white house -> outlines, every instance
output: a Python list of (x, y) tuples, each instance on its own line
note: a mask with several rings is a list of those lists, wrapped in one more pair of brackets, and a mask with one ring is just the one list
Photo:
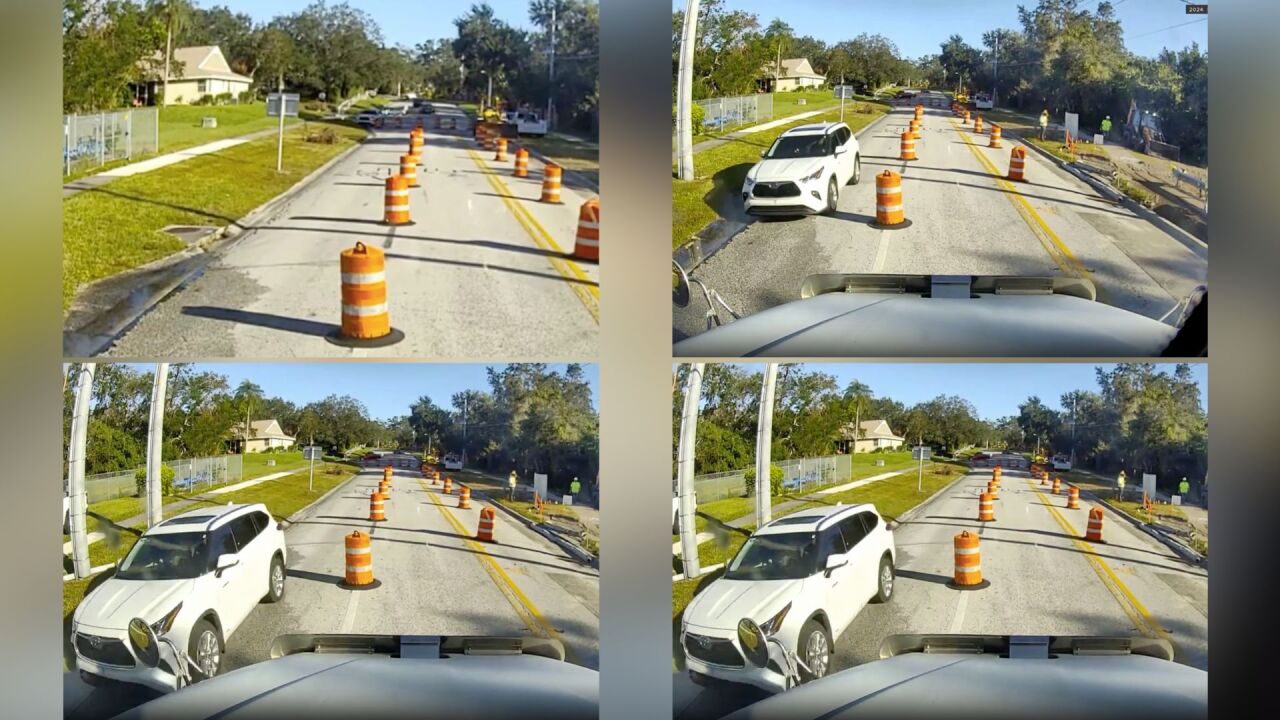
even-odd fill
[(858, 425), (859, 431), (855, 439), (852, 422), (844, 428), (844, 443), (846, 450), (855, 453), (864, 453), (879, 449), (892, 449), (900, 447), (905, 443), (905, 438), (897, 435), (892, 431), (887, 421), (877, 419), (862, 421)]
[[(233, 72), (218, 45), (174, 48), (169, 76), (168, 97), (164, 98), (164, 105), (191, 104), (203, 97), (230, 93), (233, 99), (251, 87), (253, 78)], [(146, 93), (146, 104), (164, 88), (160, 77), (164, 71), (163, 52), (159, 52), (153, 61), (156, 75), (138, 90), (140, 94)]]
[(826, 82), (826, 77), (815, 72), (807, 58), (781, 59), (780, 68), (777, 63), (770, 62), (765, 68), (765, 76), (762, 80), (763, 89), (767, 91), (771, 89), (776, 92), (784, 92), (799, 89), (814, 89), (822, 87)]
[(286, 434), (275, 419), (252, 421), (249, 426), (249, 437), (247, 442), (244, 438), (244, 428), (243, 424), (233, 428), (231, 442), (235, 452), (257, 453), (276, 448), (290, 449), (295, 445), (296, 441), (295, 437)]

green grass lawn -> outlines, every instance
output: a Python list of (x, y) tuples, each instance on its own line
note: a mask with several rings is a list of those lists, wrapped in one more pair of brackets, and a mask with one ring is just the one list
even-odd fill
[[(923, 491), (917, 491), (918, 478), (915, 473), (905, 472), (899, 476), (828, 496), (819, 501), (808, 502), (771, 514), (776, 518), (815, 507), (842, 504), (873, 503), (880, 514), (888, 520), (892, 520), (919, 504), (946, 485), (964, 474), (967, 469), (961, 464), (940, 462), (926, 468), (922, 481)], [(699, 546), (699, 561), (703, 567), (731, 559), (755, 528), (751, 526), (729, 530), (727, 542), (719, 544), (715, 539)], [(673, 624), (678, 632), (678, 620), (683, 610), (700, 589), (721, 573), (717, 571), (713, 576), (673, 582)]]
[[(511, 501), (500, 495), (492, 495), (492, 500), (515, 512), (534, 523), (540, 522), (539, 514), (532, 502), (519, 500)], [(544, 503), (544, 515), (545, 520), (559, 519), (565, 522), (579, 524), (578, 516), (570, 507), (549, 503)]]
[[(695, 154), (694, 161), (696, 176), (694, 180), (686, 181), (672, 178), (672, 247), (678, 247), (686, 242), (700, 230), (719, 216), (713, 205), (721, 201), (738, 202), (736, 198), (727, 196), (738, 192), (747, 173), (760, 159), (760, 153), (768, 148), (777, 137), (787, 130), (802, 124), (818, 122), (831, 122), (839, 120), (839, 110), (834, 110), (816, 116), (745, 136)], [(882, 103), (858, 102), (846, 105), (845, 121), (855, 133), (889, 110), (889, 105)], [(867, 112), (854, 112), (860, 109)]]
[[(304, 460), (300, 449), (295, 451), (267, 453), (249, 453), (244, 455), (242, 470), (244, 480), (254, 479), (262, 476), (296, 468), (303, 468), (309, 466), (309, 461)], [(269, 460), (274, 460), (276, 464), (272, 466), (267, 465)]]
[(302, 126), (285, 133), (284, 173), (276, 174), (276, 138), (268, 137), (136, 176), (121, 178), (98, 190), (82, 192), (63, 201), (63, 306), (66, 311), (80, 286), (183, 250), (183, 242), (158, 230), (170, 224), (226, 226), (293, 186), (310, 172), (366, 136), (366, 131), (342, 125), (312, 122), (309, 129), (332, 128), (339, 138), (338, 144), (306, 143)]
[(555, 133), (544, 137), (525, 136), (520, 138), (519, 142), (551, 159), (564, 168), (591, 177), (598, 185), (599, 177), (599, 142), (591, 138)]

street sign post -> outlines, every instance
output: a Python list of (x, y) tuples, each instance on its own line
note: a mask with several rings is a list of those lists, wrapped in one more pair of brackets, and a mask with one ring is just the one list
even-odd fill
[(844, 118), (844, 100), (853, 98), (853, 89), (851, 85), (838, 85), (834, 87), (834, 97), (840, 99), (841, 103), (841, 112), (840, 118), (842, 122)]
[(928, 446), (919, 445), (912, 448), (912, 459), (919, 461), (918, 478), (918, 492), (922, 492), (922, 487), (923, 465), (925, 460), (931, 458), (931, 450)]
[(309, 492), (313, 490), (314, 468), (315, 460), (322, 458), (322, 449), (318, 446), (306, 446), (303, 450), (303, 458), (310, 461), (309, 488)]
[[(277, 173), (282, 172), (282, 160), (284, 121), (285, 116), (298, 117), (299, 95), (295, 94), (283, 93), (283, 85), (281, 81), (280, 92), (267, 94), (267, 117), (279, 117), (278, 136)], [(283, 96), (283, 113), (281, 109), (281, 100)]]

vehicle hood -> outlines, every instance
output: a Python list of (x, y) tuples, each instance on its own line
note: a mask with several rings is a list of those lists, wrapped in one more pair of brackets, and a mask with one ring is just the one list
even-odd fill
[(1173, 326), (1103, 303), (1067, 295), (990, 295), (975, 299), (926, 298), (916, 294), (828, 293), (779, 305), (674, 343), (673, 352), (676, 357), (921, 357), (1158, 357), (1178, 332)]
[(77, 623), (104, 629), (125, 630), (131, 618), (140, 617), (149, 622), (153, 622), (169, 611), (191, 592), (195, 580), (189, 579), (155, 581), (123, 580), (112, 577), (84, 598), (76, 612)]
[(811, 174), (824, 165), (824, 158), (820, 157), (813, 158), (764, 159), (755, 166), (750, 175), (756, 182), (783, 181), (797, 181), (806, 176)]
[(758, 623), (766, 621), (775, 615), (794, 597), (803, 591), (804, 579), (767, 581), (745, 580), (733, 580), (721, 578), (713, 582), (693, 599), (684, 612), (684, 619), (688, 624), (706, 628), (735, 631), (739, 621), (744, 618), (750, 618)]

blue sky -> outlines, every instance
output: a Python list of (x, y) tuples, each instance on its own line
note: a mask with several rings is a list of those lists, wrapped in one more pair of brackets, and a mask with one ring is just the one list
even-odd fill
[[(347, 0), (348, 4), (369, 14), (381, 29), (386, 44), (392, 46), (399, 44), (412, 47), (427, 39), (451, 38), (457, 35), (453, 20), (468, 13), (473, 3), (469, 0)], [(294, 14), (312, 4), (313, 0), (196, 0), (197, 6), (207, 9), (217, 5), (225, 6), (237, 13), (246, 13), (257, 23), (264, 23), (279, 15)], [(487, 0), (496, 17), (515, 27), (529, 30), (528, 0)], [(331, 5), (341, 0), (330, 0)]]
[[(880, 0), (727, 0), (726, 7), (731, 10), (743, 10), (756, 14), (762, 26), (766, 26), (776, 17), (783, 18), (799, 36), (809, 35), (829, 43), (850, 39), (862, 33), (881, 34), (893, 41), (907, 57), (914, 58), (939, 52), (940, 45), (952, 34), (959, 34), (970, 46), (981, 47), (982, 32), (997, 28), (1018, 29), (1017, 5), (1034, 7), (1038, 0), (900, 0), (896, 3)], [(1124, 28), (1126, 48), (1140, 55), (1156, 56), (1163, 46), (1180, 50), (1194, 41), (1207, 53), (1207, 23), (1202, 16), (1187, 16), (1182, 0), (1112, 0), (1115, 13)], [(1092, 10), (1098, 6), (1097, 0), (1081, 0), (1079, 7)], [(687, 3), (682, 0), (673, 0), (673, 9), (683, 10)], [(1171, 27), (1194, 20), (1200, 21), (1181, 27)]]
[[(1061, 394), (1078, 389), (1097, 391), (1095, 367), (1114, 368), (1109, 364), (992, 363), (980, 364), (945, 363), (804, 363), (804, 369), (821, 371), (836, 377), (841, 390), (852, 380), (857, 379), (871, 387), (876, 396), (892, 398), (909, 406), (944, 394), (960, 396), (972, 402), (982, 418), (991, 420), (1018, 413), (1018, 404), (1035, 394), (1049, 407), (1058, 408)], [(1199, 382), (1202, 406), (1207, 412), (1207, 364), (1192, 364), (1193, 377)], [(1160, 364), (1160, 369), (1173, 372), (1174, 364)], [(762, 370), (763, 365), (743, 365), (755, 372)]]
[[(465, 389), (488, 390), (486, 367), (501, 368), (505, 365), (467, 364), (315, 362), (310, 363), (194, 363), (195, 370), (215, 372), (226, 376), (231, 389), (247, 378), (262, 387), (266, 395), (281, 397), (300, 406), (332, 394), (351, 395), (364, 403), (373, 418), (384, 420), (399, 415), (407, 415), (410, 403), (425, 394), (438, 405), (449, 408), (452, 394)], [(584, 373), (592, 389), (593, 402), (598, 408), (598, 365), (583, 364)], [(151, 372), (155, 365), (131, 364), (135, 368)], [(550, 368), (563, 373), (565, 366), (561, 364), (551, 364)]]

